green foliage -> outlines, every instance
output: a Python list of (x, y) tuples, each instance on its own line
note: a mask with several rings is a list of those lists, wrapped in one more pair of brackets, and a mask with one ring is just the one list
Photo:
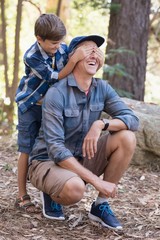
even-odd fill
[[(128, 74), (124, 65), (119, 63), (115, 63), (117, 64), (111, 65), (113, 66), (105, 64), (103, 69), (105, 73), (107, 73), (109, 77), (111, 77), (115, 75), (119, 77), (127, 77), (129, 79), (133, 79), (133, 78), (129, 73)], [(130, 56), (134, 56), (135, 54), (135, 52), (131, 50), (127, 49), (123, 47), (119, 47), (121, 48), (114, 49), (110, 49), (107, 54), (106, 57), (107, 60), (113, 59), (115, 57), (120, 54), (121, 55), (125, 54), (129, 54)]]
[(74, 6), (73, 4), (74, 8), (77, 8), (75, 9), (79, 10), (86, 6), (86, 5), (90, 6), (95, 9), (109, 8), (110, 4), (110, 1), (108, 0), (91, 0), (93, 1), (87, 0), (78, 0), (80, 1), (74, 0), (73, 2)]
[[(115, 76), (120, 77), (118, 78), (126, 77), (126, 80), (133, 79), (133, 76), (128, 73), (124, 65), (119, 63), (117, 63), (113, 65), (104, 64), (103, 71), (107, 74), (108, 78)], [(129, 54), (130, 56), (134, 56), (135, 54), (135, 52), (131, 50), (125, 48), (123, 47), (119, 47), (121, 48), (114, 49), (110, 49), (108, 53), (107, 54), (106, 59), (108, 60), (112, 59), (118, 55), (121, 54), (119, 55)], [(121, 89), (115, 89), (120, 96), (122, 97), (133, 98), (133, 94), (129, 92), (125, 91)]]
[[(90, 4), (86, 4), (86, 2), (81, 0), (80, 1), (76, 1), (77, 6), (81, 6), (79, 8), (75, 8), (74, 6), (74, 2), (71, 2), (70, 17), (67, 21), (68, 36), (72, 39), (72, 37), (80, 35), (98, 34), (103, 36), (106, 37), (108, 29), (109, 17), (109, 10), (105, 8), (105, 12), (103, 9), (94, 9)], [(83, 8), (81, 5), (78, 4), (83, 4)], [(97, 28), (97, 24), (98, 22), (98, 26)]]
[(135, 52), (131, 50), (127, 49), (123, 47), (120, 47), (116, 49), (110, 49), (108, 53), (107, 54), (106, 59), (110, 59), (113, 58), (119, 54), (121, 55), (124, 54), (129, 54), (131, 56), (135, 55)]
[(125, 66), (119, 63), (115, 64), (112, 66), (105, 64), (103, 68), (104, 72), (108, 74), (109, 77), (111, 77), (115, 75), (119, 77), (126, 77), (132, 79), (133, 77), (128, 73), (127, 72)]
[(119, 11), (119, 10), (121, 6), (121, 4), (119, 4), (111, 3), (111, 0), (91, 0), (93, 1), (87, 0), (82, 0), (76, 1), (78, 0), (73, 0), (73, 7), (77, 9), (78, 10), (83, 9), (86, 5), (90, 6), (94, 9), (110, 9), (110, 10), (115, 12)]

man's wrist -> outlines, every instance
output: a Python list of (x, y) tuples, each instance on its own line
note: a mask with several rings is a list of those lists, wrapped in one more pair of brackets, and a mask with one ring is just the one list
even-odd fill
[(109, 126), (109, 120), (107, 119), (102, 118), (101, 121), (103, 122), (104, 126), (102, 130), (103, 131), (107, 130)]

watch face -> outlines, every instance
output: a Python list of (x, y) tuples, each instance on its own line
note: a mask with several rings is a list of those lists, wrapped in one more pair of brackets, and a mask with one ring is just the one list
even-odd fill
[(105, 125), (103, 129), (103, 131), (107, 130), (108, 126), (109, 128), (109, 123), (108, 119), (102, 119), (102, 121), (103, 121)]
[(105, 125), (108, 124), (108, 120), (106, 119), (102, 120), (104, 121)]

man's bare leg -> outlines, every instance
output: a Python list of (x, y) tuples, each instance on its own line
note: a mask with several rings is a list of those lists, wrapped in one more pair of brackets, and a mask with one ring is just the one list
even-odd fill
[[(107, 155), (109, 162), (105, 170), (104, 175), (104, 180), (110, 182), (117, 184), (123, 175), (125, 171), (126, 171), (133, 156), (136, 145), (136, 141), (135, 134), (132, 132), (127, 130), (123, 130), (116, 133), (112, 135), (109, 135), (107, 142), (106, 148), (107, 152)], [(99, 196), (103, 196), (100, 192)]]
[[(104, 181), (111, 182), (117, 184), (128, 167), (134, 152), (136, 144), (136, 139), (134, 133), (130, 131), (124, 130), (123, 130), (109, 136), (107, 141), (106, 148), (107, 155), (109, 162), (105, 170), (104, 175)], [(89, 217), (92, 221), (96, 221), (100, 222), (103, 226), (113, 229), (118, 230), (122, 230), (123, 228), (121, 224), (114, 214), (109, 205), (106, 196), (105, 196), (101, 193), (100, 192), (96, 200), (92, 205), (90, 210)]]

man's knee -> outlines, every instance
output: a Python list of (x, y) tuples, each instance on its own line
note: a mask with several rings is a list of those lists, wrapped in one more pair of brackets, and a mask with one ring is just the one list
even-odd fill
[(65, 199), (64, 202), (65, 200), (65, 205), (68, 205), (76, 203), (80, 201), (83, 197), (84, 192), (85, 190), (85, 186), (84, 182), (81, 178), (77, 177), (74, 177), (70, 179), (66, 182), (64, 187), (63, 188), (63, 189), (59, 195), (61, 199)]
[(125, 130), (118, 132), (120, 133), (119, 138), (120, 144), (129, 150), (134, 150), (136, 146), (136, 138), (135, 133), (129, 130)]

